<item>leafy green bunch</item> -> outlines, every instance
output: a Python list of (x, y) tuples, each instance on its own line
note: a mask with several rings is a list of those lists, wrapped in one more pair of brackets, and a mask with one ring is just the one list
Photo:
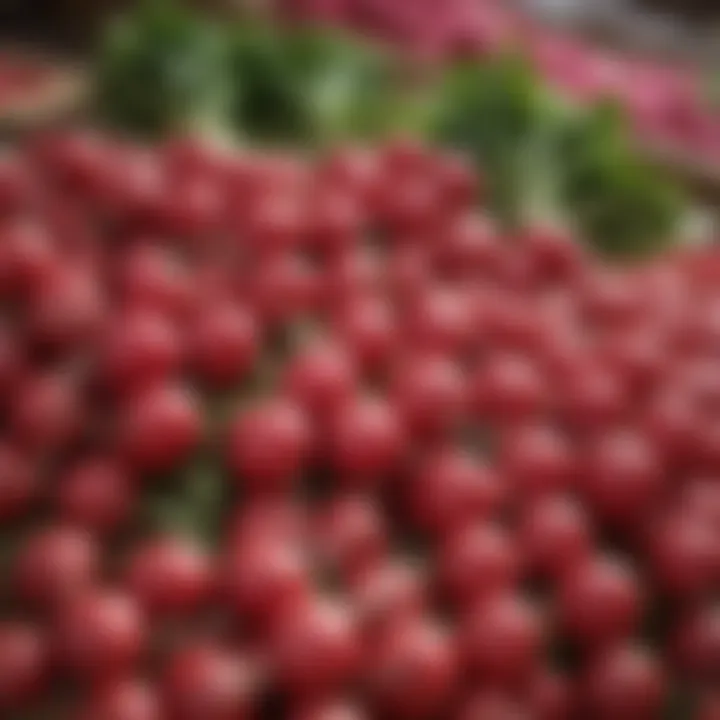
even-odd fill
[(249, 20), (222, 27), (170, 0), (147, 0), (110, 30), (98, 64), (97, 98), (101, 118), (135, 134), (156, 135), (181, 129), (210, 130), (255, 143), (290, 144), (317, 147), (330, 142), (381, 137), (398, 130), (416, 132), (430, 141), (461, 148), (473, 157), (488, 181), (491, 207), (509, 229), (535, 221), (560, 221), (603, 252), (615, 255), (637, 255), (657, 249), (673, 238), (682, 215), (683, 201), (670, 179), (644, 161), (634, 147), (620, 110), (606, 103), (587, 108), (575, 108), (550, 90), (521, 54), (451, 65), (419, 85), (406, 81), (399, 58), (388, 50), (328, 28), (278, 27)]
[(668, 175), (645, 160), (634, 150), (624, 117), (617, 107), (611, 104), (600, 104), (563, 125), (556, 150), (561, 162), (560, 200), (568, 207), (585, 237), (609, 255), (641, 256), (662, 249), (678, 234), (683, 214), (683, 198), (679, 188)]
[(231, 52), (232, 74), (236, 81), (232, 119), (240, 133), (260, 141), (303, 142), (319, 145), (338, 139), (374, 137), (392, 129), (406, 95), (396, 81), (394, 63), (388, 54), (344, 34), (323, 29), (301, 28), (290, 29), (244, 26), (235, 31)]
[(679, 190), (669, 178), (643, 159), (634, 148), (623, 113), (613, 103), (601, 103), (584, 109), (571, 106), (542, 83), (525, 59), (513, 55), (480, 65), (462, 65), (451, 70), (441, 85), (432, 134), (440, 142), (452, 144), (470, 153), (487, 172), (491, 201), (501, 220), (511, 228), (539, 219), (555, 221), (559, 217), (574, 226), (579, 236), (607, 255), (639, 255), (658, 249), (673, 238), (682, 216), (683, 201)]
[(223, 126), (232, 88), (228, 68), (228, 48), (225, 35), (216, 26), (177, 6), (169, 0), (147, 0), (140, 3), (132, 14), (121, 17), (111, 25), (101, 45), (96, 70), (96, 106), (100, 119), (127, 132), (145, 135), (156, 135), (179, 130), (208, 130)]
[(356, 39), (322, 29), (273, 27), (248, 20), (235, 26), (221, 26), (170, 0), (147, 0), (113, 26), (104, 41), (98, 66), (97, 104), (101, 117), (117, 127), (149, 136), (185, 128), (233, 133), (253, 141), (322, 143), (336, 138), (373, 136), (389, 129), (404, 93), (399, 93), (392, 60), (389, 55)]

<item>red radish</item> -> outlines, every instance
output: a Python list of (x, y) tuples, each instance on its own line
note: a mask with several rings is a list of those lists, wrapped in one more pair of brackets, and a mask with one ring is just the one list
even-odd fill
[(349, 702), (337, 701), (338, 702), (331, 701), (310, 704), (309, 706), (301, 709), (292, 715), (292, 720), (366, 720), (369, 716), (359, 707)]
[(17, 221), (13, 223), (7, 223), (0, 228), (0, 237), (2, 238), (0, 258), (2, 262), (0, 266), (0, 296), (8, 293), (31, 297), (42, 288), (56, 269), (58, 260), (52, 239), (41, 225)]
[(307, 561), (301, 549), (286, 538), (272, 537), (259, 533), (255, 536), (248, 535), (235, 546), (229, 549), (222, 571), (222, 581), (229, 604), (239, 617), (263, 624), (262, 629), (288, 609), (304, 601), (309, 589), (309, 582)]
[(621, 378), (613, 371), (608, 368), (594, 364), (584, 364), (574, 368), (562, 378), (562, 388), (559, 403), (563, 414), (574, 426), (595, 430), (621, 419), (626, 409), (624, 393), (625, 389)]
[(159, 219), (158, 225), (167, 233), (185, 239), (195, 239), (199, 242), (218, 228), (224, 208), (224, 198), (219, 186), (211, 178), (197, 177), (186, 177), (171, 184), (171, 188), (165, 193), (160, 204)]
[(159, 700), (156, 693), (152, 687), (141, 681), (135, 680), (121, 680), (109, 684), (92, 693), (91, 697), (83, 706), (77, 720), (158, 720), (162, 717)]
[(252, 493), (272, 493), (289, 488), (296, 479), (311, 450), (312, 438), (311, 424), (300, 407), (282, 398), (271, 398), (239, 412), (231, 424), (229, 432), (229, 464), (239, 481), (244, 481)]
[(560, 590), (559, 603), (560, 617), (571, 637), (585, 643), (606, 645), (630, 636), (636, 628), (642, 613), (643, 598), (637, 577), (628, 565), (614, 558), (599, 556), (582, 562), (564, 577)]
[(330, 691), (342, 688), (356, 673), (361, 660), (355, 620), (350, 609), (337, 601), (320, 598), (309, 598), (287, 609), (278, 619), (273, 630), (271, 645), (271, 663), (281, 685), (296, 697), (311, 697), (322, 696)]
[(385, 475), (396, 468), (404, 453), (406, 444), (405, 432), (400, 418), (392, 405), (378, 398), (370, 397), (357, 397), (348, 401), (338, 411), (331, 426), (329, 446), (330, 457), (334, 468), (353, 484), (373, 485)]
[(337, 497), (321, 514), (317, 535), (317, 556), (327, 557), (331, 566), (346, 576), (357, 576), (383, 559), (388, 549), (388, 540), (382, 508), (368, 497), (350, 495)]
[(125, 147), (112, 158), (114, 162), (105, 171), (104, 182), (88, 190), (102, 213), (109, 221), (121, 224), (125, 223), (131, 227), (139, 227), (142, 231), (153, 232), (159, 229), (164, 212), (164, 200), (169, 187), (160, 164), (153, 154), (136, 147)]
[(438, 450), (425, 459), (418, 475), (412, 479), (408, 489), (409, 501), (414, 517), (422, 528), (436, 533), (445, 534), (475, 518), (491, 516), (504, 505), (502, 479), (482, 461), (452, 447), (447, 447)]
[(720, 700), (716, 695), (710, 694), (702, 698), (695, 715), (696, 720), (717, 720), (720, 716)]
[(129, 517), (136, 499), (136, 490), (133, 484), (133, 479), (124, 467), (115, 458), (98, 456), (88, 458), (75, 466), (62, 477), (58, 487), (57, 504), (59, 514), (65, 521), (84, 527), (93, 532), (112, 532), (118, 529)]
[(229, 543), (231, 548), (241, 545), (245, 542), (262, 538), (285, 541), (298, 546), (306, 540), (310, 531), (308, 514), (305, 506), (293, 498), (272, 496), (262, 496), (245, 504), (233, 517), (230, 524)]
[(118, 677), (133, 667), (139, 659), (144, 646), (146, 629), (143, 617), (136, 603), (128, 596), (109, 590), (91, 590), (78, 596), (60, 610), (56, 620), (55, 635), (55, 651), (59, 660), (80, 677), (91, 677), (99, 679)]
[(317, 301), (317, 279), (313, 269), (305, 260), (295, 255), (286, 253), (264, 259), (257, 264), (249, 280), (251, 287), (251, 298), (253, 306), (262, 320), (272, 326), (280, 325), (296, 320), (313, 308)]
[(205, 642), (198, 642), (182, 648), (173, 655), (165, 669), (162, 684), (163, 708), (169, 716), (178, 720), (243, 720), (250, 717), (256, 683), (255, 672), (248, 659), (232, 650)]
[(514, 485), (516, 491), (524, 496), (537, 496), (565, 490), (572, 485), (575, 478), (576, 462), (571, 445), (567, 438), (551, 427), (540, 425), (528, 425), (507, 432), (502, 450), (503, 458), (502, 466), (505, 475)]
[(276, 192), (263, 193), (249, 210), (248, 216), (245, 220), (245, 231), (248, 242), (253, 251), (263, 255), (275, 255), (296, 249), (303, 244), (306, 225), (303, 215), (303, 207), (294, 193)]
[(648, 437), (661, 448), (664, 456), (674, 466), (685, 462), (696, 440), (695, 426), (699, 419), (699, 413), (689, 397), (675, 388), (666, 388), (659, 393), (653, 399), (647, 411), (645, 426)]
[(548, 575), (553, 578), (560, 578), (574, 569), (579, 564), (587, 560), (593, 550), (593, 531), (590, 520), (582, 505), (569, 497), (558, 495), (545, 497), (532, 502), (523, 513), (519, 529), (521, 546), (526, 560), (532, 570), (542, 575)]
[(501, 594), (492, 598), (480, 601), (468, 615), (462, 636), (463, 651), (468, 665), (478, 677), (502, 686), (510, 686), (526, 678), (535, 670), (542, 649), (543, 637), (541, 618), (536, 609), (521, 597), (511, 594)]
[(161, 537), (138, 549), (130, 559), (126, 584), (133, 596), (148, 612), (157, 614), (161, 617), (174, 614), (191, 614), (209, 597), (212, 586), (212, 570), (209, 560), (204, 552), (192, 542), (174, 537)]
[(720, 530), (720, 485), (711, 478), (701, 478), (689, 481), (685, 486), (682, 494), (683, 510), (693, 517), (708, 523), (717, 530)]
[(600, 438), (589, 455), (585, 481), (585, 489), (588, 500), (596, 511), (603, 517), (614, 523), (634, 522), (640, 512), (646, 512), (656, 502), (662, 491), (664, 482), (662, 466), (656, 450), (646, 438), (639, 434), (631, 432), (611, 432)]
[(312, 414), (325, 419), (353, 395), (357, 385), (358, 375), (353, 358), (343, 346), (322, 341), (312, 344), (300, 352), (288, 363), (284, 380), (286, 392)]
[(0, 158), (0, 211), (6, 215), (25, 209), (31, 200), (33, 192), (33, 179), (25, 165), (14, 158)]
[(452, 211), (458, 211), (472, 207), (475, 201), (481, 199), (484, 187), (484, 179), (477, 174), (471, 164), (461, 153), (449, 154), (435, 159), (436, 163), (435, 171), (438, 175), (442, 194), (443, 206)]
[(30, 305), (28, 323), (30, 335), (34, 343), (42, 348), (59, 348), (76, 352), (94, 340), (105, 320), (105, 301), (103, 293), (92, 275), (74, 268), (56, 273), (38, 291)]
[(47, 652), (45, 640), (35, 627), (21, 623), (4, 621), (0, 625), (0, 709), (4, 712), (20, 711), (35, 700), (38, 694), (43, 691), (44, 682), (46, 678)]
[(335, 329), (341, 339), (354, 354), (363, 367), (372, 370), (387, 363), (398, 345), (396, 314), (392, 306), (384, 297), (376, 295), (364, 295), (347, 303), (336, 312), (334, 325)]
[[(546, 308), (536, 308), (514, 290), (490, 285), (489, 287), (479, 286), (471, 297), (477, 330), (474, 346), (483, 352), (490, 348), (501, 349), (509, 353), (535, 353), (541, 350), (546, 331), (543, 326), (543, 318), (538, 313)], [(553, 329), (558, 330), (566, 320), (554, 318)]]
[(503, 423), (527, 422), (535, 419), (547, 405), (547, 386), (544, 378), (534, 363), (526, 358), (513, 355), (500, 355), (491, 359), (474, 380), (471, 391), (478, 416)]
[(453, 277), (461, 278), (494, 277), (498, 271), (501, 257), (499, 240), (497, 231), (490, 219), (484, 216), (470, 213), (460, 216), (449, 228), (446, 235), (438, 243), (437, 248), (433, 248), (433, 261), (438, 268)]
[(520, 576), (521, 570), (521, 556), (513, 538), (500, 527), (489, 523), (469, 525), (460, 529), (446, 539), (440, 549), (438, 560), (438, 574), (443, 587), (450, 598), (462, 608), (466, 608), (482, 598), (513, 589)]
[(334, 254), (354, 245), (362, 226), (363, 216), (360, 199), (351, 192), (337, 188), (328, 188), (317, 196), (308, 209), (307, 226), (308, 242), (317, 249), (327, 253)]
[(82, 402), (75, 382), (72, 378), (57, 374), (48, 373), (27, 378), (16, 390), (11, 411), (11, 426), (18, 443), (32, 452), (56, 452), (63, 449), (77, 438), (84, 430)]
[(620, 646), (609, 650), (594, 659), (587, 670), (584, 691), (585, 706), (600, 718), (621, 718), (654, 717), (661, 711), (666, 694), (664, 674), (661, 667), (649, 653), (641, 648), (630, 646)]
[(472, 318), (466, 298), (462, 292), (455, 288), (436, 287), (430, 284), (420, 296), (415, 299), (406, 316), (406, 326), (407, 340), (413, 348), (435, 353), (454, 353), (464, 351), (472, 340)]
[(214, 179), (219, 180), (228, 170), (228, 161), (221, 148), (207, 141), (207, 139), (188, 134), (173, 137), (163, 143), (159, 149), (168, 172), (171, 176)]
[(710, 594), (720, 580), (720, 531), (702, 520), (688, 514), (674, 513), (668, 517), (661, 519), (657, 527), (650, 537), (649, 558), (659, 584), (664, 590), (672, 596), (688, 600)]
[(524, 246), (525, 251), (529, 253), (539, 279), (547, 283), (554, 283), (572, 281), (576, 280), (582, 268), (583, 259), (582, 254), (577, 245), (572, 238), (565, 234), (547, 227), (538, 226), (523, 235), (520, 239)]
[(108, 383), (123, 395), (132, 394), (163, 382), (174, 376), (180, 369), (183, 359), (184, 347), (182, 338), (174, 324), (160, 314), (145, 311), (135, 311), (115, 319), (105, 340), (103, 355), (101, 363), (102, 371)]
[(244, 379), (252, 369), (256, 361), (260, 342), (260, 329), (256, 320), (248, 310), (230, 303), (220, 301), (204, 308), (197, 318), (189, 339), (194, 366), (201, 378), (214, 387), (223, 387), (234, 384)]
[(179, 259), (168, 250), (148, 240), (138, 242), (122, 257), (118, 275), (120, 295), (125, 304), (132, 308), (142, 308), (174, 315), (186, 313), (190, 309), (194, 296), (191, 276)]
[(393, 248), (387, 260), (386, 281), (391, 298), (397, 302), (403, 307), (414, 303), (424, 291), (425, 286), (430, 280), (432, 270), (429, 253), (426, 247), (410, 241)]
[(712, 685), (718, 678), (718, 662), (720, 658), (720, 611), (717, 606), (711, 604), (691, 610), (680, 622), (674, 640), (674, 654), (682, 670), (689, 678), (708, 682)]
[(529, 720), (534, 717), (529, 710), (511, 694), (490, 689), (476, 693), (465, 702), (460, 711), (459, 720), (482, 720), (486, 718), (493, 718), (497, 720)]
[(568, 678), (548, 670), (539, 673), (530, 684), (529, 693), (529, 703), (539, 720), (564, 720), (573, 716), (575, 704), (574, 691)]
[(39, 493), (40, 488), (36, 470), (28, 459), (11, 446), (7, 445), (0, 445), (0, 520), (7, 521), (15, 519), (25, 514), (33, 504)]
[(99, 548), (87, 532), (66, 527), (58, 526), (41, 530), (28, 538), (15, 559), (14, 588), (24, 601), (35, 605), (53, 608), (63, 603), (70, 597), (82, 592), (94, 583), (99, 563)]
[(84, 129), (73, 132), (46, 132), (35, 135), (29, 144), (28, 152), (31, 158), (62, 187), (71, 191), (86, 192), (106, 176), (117, 149), (113, 142), (97, 133)]
[(420, 355), (400, 364), (396, 370), (396, 378), (394, 382), (394, 400), (403, 416), (406, 425), (419, 439), (441, 437), (453, 431), (460, 423), (464, 417), (466, 389), (464, 376), (459, 366), (452, 361), (440, 356)]
[(17, 383), (25, 370), (24, 365), (24, 349), (21, 345), (20, 338), (15, 336), (13, 332), (4, 324), (0, 324), (0, 398), (0, 408), (4, 408), (7, 404), (8, 400), (7, 396)]
[(369, 692), (380, 710), (394, 717), (410, 720), (433, 717), (436, 712), (446, 707), (456, 688), (457, 676), (456, 654), (451, 639), (444, 630), (428, 621), (411, 620), (390, 626), (380, 641), (376, 656), (369, 669)]
[(377, 176), (380, 169), (377, 153), (371, 148), (361, 148), (349, 146), (341, 146), (332, 149), (328, 156), (321, 160), (318, 170), (319, 181), (323, 184), (332, 187), (341, 187), (354, 192), (363, 197), (367, 189)]
[(370, 567), (354, 579), (352, 588), (353, 600), (363, 632), (371, 638), (376, 638), (390, 628), (409, 620), (421, 618), (427, 607), (428, 591), (421, 569), (401, 561), (387, 562)]
[(323, 263), (324, 271), (322, 278), (322, 283), (325, 289), (321, 294), (324, 305), (331, 310), (337, 305), (349, 304), (366, 296), (371, 296), (381, 290), (385, 279), (385, 271), (381, 256), (363, 248), (358, 249), (354, 247), (332, 255)]
[(121, 448), (132, 465), (142, 472), (163, 472), (178, 466), (197, 447), (202, 435), (201, 420), (195, 397), (191, 392), (180, 386), (169, 385), (150, 389), (131, 399), (122, 411), (120, 428)]

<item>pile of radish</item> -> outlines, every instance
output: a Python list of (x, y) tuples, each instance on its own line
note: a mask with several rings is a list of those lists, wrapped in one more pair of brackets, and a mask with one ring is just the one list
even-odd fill
[(0, 716), (78, 720), (390, 720), (654, 720), (675, 706), (683, 719), (715, 720), (720, 709), (720, 257), (715, 250), (686, 251), (632, 267), (610, 267), (560, 232), (536, 226), (506, 238), (477, 207), (484, 185), (459, 158), (399, 139), (372, 150), (343, 147), (313, 161), (289, 154), (226, 154), (184, 139), (149, 148), (79, 131), (34, 137), (0, 164), (0, 516), (4, 563), (0, 628)]

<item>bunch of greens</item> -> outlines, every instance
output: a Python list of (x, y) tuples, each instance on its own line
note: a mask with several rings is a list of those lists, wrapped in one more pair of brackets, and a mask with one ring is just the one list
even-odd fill
[(227, 131), (249, 142), (319, 146), (333, 141), (377, 138), (397, 130), (417, 132), (440, 144), (458, 147), (472, 155), (488, 181), (491, 207), (509, 228), (538, 220), (570, 223), (584, 239), (608, 254), (636, 255), (658, 248), (673, 236), (683, 207), (675, 186), (640, 158), (626, 132), (627, 124), (618, 109), (603, 105), (581, 110), (560, 100), (520, 55), (453, 65), (419, 87), (403, 78), (397, 57), (337, 30), (274, 26), (247, 21), (227, 28), (216, 25), (169, 0), (145, 0), (138, 9), (111, 30), (98, 65), (98, 99), (102, 117), (127, 131), (155, 134), (196, 127)]
[(230, 89), (227, 58), (227, 43), (224, 34), (215, 26), (169, 0), (146, 0), (134, 11), (113, 24), (103, 42), (97, 64), (96, 103), (101, 119), (113, 126), (136, 134), (155, 135), (176, 130), (218, 128), (224, 125)]
[(341, 34), (319, 29), (271, 29), (244, 26), (238, 29), (232, 42), (231, 63), (235, 87), (232, 112), (234, 125), (242, 135), (265, 141), (301, 141), (316, 145), (342, 138), (364, 138), (379, 135), (393, 127), (406, 96), (395, 79), (395, 68), (391, 58), (377, 48)]
[(98, 64), (97, 103), (101, 118), (129, 132), (151, 135), (186, 129), (232, 130), (241, 137), (260, 142), (302, 142), (318, 144), (339, 138), (375, 136), (392, 128), (408, 94), (402, 91), (395, 77), (396, 66), (391, 57), (375, 46), (329, 30), (273, 27), (249, 21), (225, 28), (170, 0), (146, 0), (112, 27), (104, 42)]
[[(549, 188), (554, 179), (547, 154), (556, 126), (556, 118), (547, 96), (526, 63), (518, 56), (508, 56), (497, 62), (464, 63), (449, 70), (439, 85), (431, 135), (442, 144), (449, 144), (469, 153), (484, 171), (491, 205), (506, 226), (515, 227), (527, 220), (528, 213), (542, 203), (539, 199), (540, 192), (552, 196), (553, 192)], [(550, 211), (549, 202), (541, 211)]]
[(635, 256), (655, 252), (668, 244), (677, 233), (682, 215), (683, 201), (678, 187), (661, 171), (645, 161), (633, 148), (624, 119), (618, 108), (612, 105), (601, 104), (576, 116), (564, 125), (558, 139), (556, 152), (560, 160), (560, 199), (568, 208), (585, 238), (602, 251), (611, 255)]
[(676, 185), (641, 158), (631, 143), (625, 119), (617, 107), (602, 103), (584, 110), (569, 106), (549, 90), (521, 57), (509, 56), (481, 64), (464, 65), (450, 69), (439, 89), (432, 136), (469, 152), (486, 172), (491, 202), (501, 220), (511, 228), (539, 219), (553, 221), (559, 217), (576, 228), (579, 235), (604, 253), (612, 255), (638, 255), (658, 249), (673, 237), (682, 214), (682, 201)]

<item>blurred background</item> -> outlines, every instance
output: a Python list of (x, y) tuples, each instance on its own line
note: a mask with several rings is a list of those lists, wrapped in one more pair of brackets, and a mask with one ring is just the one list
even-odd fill
[[(575, 0), (516, 0), (507, 3), (521, 6), (527, 11), (543, 16), (549, 20), (566, 23), (597, 31), (614, 32), (620, 37), (632, 37), (643, 43), (654, 42), (670, 51), (697, 52), (697, 36), (710, 37), (720, 21), (720, 4), (714, 0)], [(133, 0), (1, 0), (0, 5), (0, 27), (5, 38), (21, 37), (52, 42), (67, 47), (74, 47), (90, 41), (105, 17), (121, 8), (132, 4)], [(219, 6), (240, 8), (249, 4), (246, 0), (195, 0), (194, 4), (215, 9)], [(269, 5), (273, 0), (264, 0), (264, 4)]]

